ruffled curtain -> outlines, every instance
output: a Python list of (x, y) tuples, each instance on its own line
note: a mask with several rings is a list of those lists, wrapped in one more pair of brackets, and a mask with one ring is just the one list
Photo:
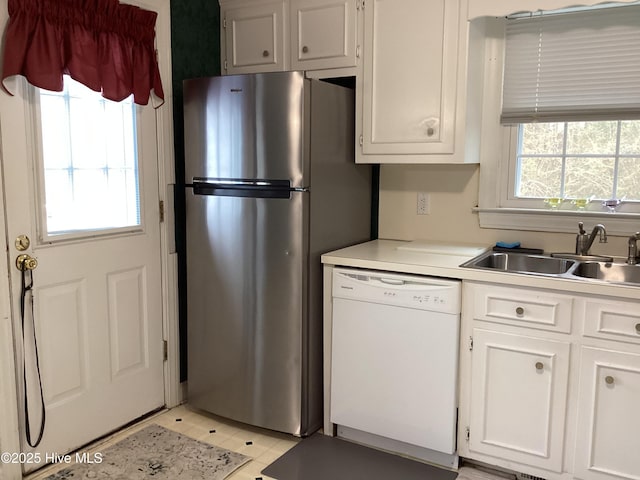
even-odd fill
[(15, 76), (23, 76), (33, 85), (50, 91), (63, 91), (63, 74), (67, 74), (109, 100), (120, 101), (133, 94), (135, 104), (146, 105), (151, 100), (154, 107), (160, 106), (164, 100), (155, 47), (155, 25), (157, 14), (131, 5), (121, 4), (116, 0), (8, 0), (9, 20), (5, 36), (2, 85), (11, 95), (15, 90)]

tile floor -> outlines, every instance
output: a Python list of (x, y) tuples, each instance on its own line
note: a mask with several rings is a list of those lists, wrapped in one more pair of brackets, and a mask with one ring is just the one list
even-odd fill
[[(91, 445), (86, 450), (90, 452), (98, 452), (150, 423), (155, 423), (164, 427), (193, 438), (205, 442), (247, 455), (253, 459), (228, 476), (226, 480), (273, 480), (261, 474), (261, 470), (274, 461), (295, 445), (300, 440), (293, 436), (249, 426), (211, 415), (191, 408), (186, 404), (172, 409), (162, 411)], [(25, 478), (29, 480), (42, 480), (64, 466), (49, 466)]]
[[(164, 410), (97, 442), (84, 449), (90, 453), (99, 452), (130, 434), (145, 427), (148, 423), (155, 423), (201, 441), (205, 442), (247, 455), (253, 459), (230, 475), (224, 480), (275, 480), (259, 472), (298, 443), (300, 439), (293, 436), (242, 424), (193, 409), (186, 404), (169, 410)], [(505, 480), (504, 476), (496, 476), (470, 467), (461, 467), (457, 480)], [(27, 476), (24, 480), (42, 480), (65, 465), (53, 465)], [(510, 480), (514, 476), (505, 476)]]

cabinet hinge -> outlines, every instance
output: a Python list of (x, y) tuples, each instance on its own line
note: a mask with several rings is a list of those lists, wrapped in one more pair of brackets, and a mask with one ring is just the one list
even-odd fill
[(223, 28), (226, 28), (227, 26), (227, 21), (225, 17), (223, 20)]
[(168, 359), (168, 344), (167, 340), (163, 340), (163, 347), (162, 345), (163, 351), (163, 361), (167, 361)]
[(469, 338), (469, 350), (472, 351), (473, 349), (473, 338), (471, 335)]
[(360, 45), (357, 45), (356, 50), (356, 58), (360, 58), (361, 49)]
[(362, 146), (363, 146), (363, 137), (362, 133), (359, 137), (359, 145)]
[(470, 429), (467, 425), (466, 430), (466, 441), (469, 441), (470, 437)]
[(226, 72), (227, 68), (227, 61), (225, 58), (223, 67)]
[(165, 219), (165, 215), (164, 202), (165, 201), (161, 200), (159, 202), (159, 219), (160, 223), (163, 223)]

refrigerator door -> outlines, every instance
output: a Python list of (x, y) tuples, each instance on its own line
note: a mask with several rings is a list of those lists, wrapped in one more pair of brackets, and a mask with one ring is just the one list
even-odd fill
[(188, 293), (188, 396), (190, 404), (219, 415), (258, 426), (299, 435), (305, 434), (304, 373), (306, 362), (302, 348), (305, 333), (308, 229), (307, 214), (309, 193), (292, 191), (289, 198), (264, 198), (187, 194), (187, 219), (189, 232), (187, 245)]
[(306, 82), (302, 72), (276, 72), (266, 74), (236, 75), (185, 80), (184, 87), (185, 157), (185, 181), (190, 184), (194, 177), (245, 179), (274, 179), (289, 180), (293, 187), (309, 186), (305, 176), (308, 169), (303, 151), (304, 120), (305, 88)]

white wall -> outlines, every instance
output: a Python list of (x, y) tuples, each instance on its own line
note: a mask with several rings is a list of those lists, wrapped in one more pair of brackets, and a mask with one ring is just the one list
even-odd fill
[[(479, 165), (383, 165), (381, 168), (380, 186), (379, 237), (387, 239), (409, 240), (420, 239), (474, 243), (492, 245), (497, 241), (520, 241), (523, 247), (542, 248), (547, 252), (575, 252), (575, 234), (485, 229), (479, 227), (478, 215), (471, 210), (478, 204)], [(614, 237), (610, 235), (608, 244), (599, 244), (596, 239), (590, 253), (617, 256), (627, 256), (627, 237)], [(431, 210), (430, 215), (416, 215), (417, 192), (426, 192), (430, 194)], [(585, 221), (585, 228), (590, 232), (592, 225)]]

